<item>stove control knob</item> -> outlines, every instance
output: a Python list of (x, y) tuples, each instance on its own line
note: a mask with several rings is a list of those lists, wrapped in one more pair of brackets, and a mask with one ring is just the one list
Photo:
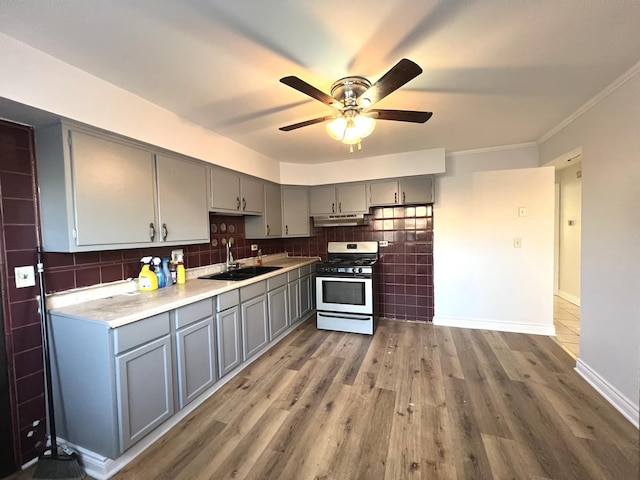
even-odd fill
[(354, 274), (361, 273), (362, 273), (362, 268), (355, 267), (352, 269)]

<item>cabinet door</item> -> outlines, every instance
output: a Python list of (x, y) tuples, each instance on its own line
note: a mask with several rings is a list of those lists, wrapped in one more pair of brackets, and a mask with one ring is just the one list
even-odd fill
[(337, 209), (335, 193), (335, 188), (331, 186), (329, 187), (312, 187), (309, 192), (309, 201), (310, 215), (325, 215), (337, 213)]
[(433, 177), (427, 176), (425, 177), (402, 179), (400, 180), (401, 198), (401, 204), (413, 204), (434, 203), (433, 187)]
[(241, 312), (243, 339), (243, 359), (246, 360), (253, 356), (267, 344), (269, 340), (268, 323), (268, 316), (266, 296), (263, 294), (241, 304)]
[(282, 217), (281, 196), (280, 187), (275, 184), (268, 183), (264, 185), (265, 197), (264, 215), (265, 221), (265, 232), (267, 237), (278, 237), (282, 236)]
[(356, 185), (345, 185), (337, 187), (338, 213), (367, 213), (368, 211), (366, 184), (358, 184)]
[(395, 205), (399, 203), (398, 181), (389, 181), (387, 182), (370, 183), (370, 205), (374, 206)]
[(312, 275), (308, 275), (300, 278), (300, 314), (301, 318), (310, 312), (313, 308), (313, 288)]
[(285, 237), (293, 237), (310, 236), (310, 221), (308, 191), (307, 188), (282, 187), (282, 207), (284, 234)]
[(158, 185), (159, 213), (159, 240), (170, 244), (199, 241), (205, 243), (209, 242), (209, 229), (207, 199), (207, 171), (205, 166), (184, 160), (156, 154), (156, 162)]
[(246, 214), (262, 214), (264, 210), (263, 189), (264, 183), (255, 179), (247, 177), (241, 177), (241, 211)]
[[(148, 244), (157, 239), (156, 210), (153, 154), (149, 151), (126, 144), (80, 132), (71, 130), (70, 135), (71, 167), (73, 182), (73, 197), (75, 216), (75, 227), (76, 245), (81, 246), (120, 244)], [(151, 235), (155, 229), (156, 235)]]
[(284, 332), (290, 323), (288, 308), (288, 292), (287, 285), (284, 285), (267, 293), (268, 306), (269, 330), (269, 338), (271, 341)]
[(212, 385), (216, 380), (216, 370), (214, 334), (214, 326), (213, 317), (209, 318), (183, 328), (176, 332), (176, 346), (178, 389), (179, 407), (182, 408)]
[(118, 416), (121, 452), (123, 452), (171, 416), (174, 412), (173, 393), (172, 361), (170, 337), (166, 336), (116, 357), (116, 380)]
[(241, 326), (239, 312), (239, 307), (236, 306), (216, 314), (217, 344), (219, 375), (221, 377), (227, 374), (242, 362), (242, 345)]
[(211, 186), (210, 199), (210, 209), (214, 211), (239, 212), (241, 208), (240, 183), (240, 176), (234, 173), (219, 169), (212, 168), (210, 172), (210, 182)]
[(288, 298), (289, 304), (290, 320), (291, 324), (297, 322), (300, 318), (300, 285), (299, 280), (295, 280), (288, 284)]

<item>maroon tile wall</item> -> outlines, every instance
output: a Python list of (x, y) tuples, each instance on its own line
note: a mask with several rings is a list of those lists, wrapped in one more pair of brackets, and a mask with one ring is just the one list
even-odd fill
[[(378, 289), (377, 298), (381, 316), (393, 319), (425, 321), (432, 321), (434, 314), (433, 257), (433, 208), (429, 204), (420, 206), (372, 208), (370, 214), (365, 216), (367, 224), (355, 227), (335, 227), (314, 229), (314, 234), (310, 238), (284, 239), (284, 249), (292, 255), (317, 256), (326, 259), (328, 241), (373, 241), (388, 240), (389, 246), (380, 248), (380, 260), (378, 264)], [(283, 240), (269, 240), (266, 244), (281, 245)], [(258, 244), (262, 246), (263, 241), (257, 241)]]
[[(16, 288), (14, 266), (36, 265), (37, 225), (36, 221), (35, 174), (32, 132), (29, 128), (0, 121), (0, 231), (0, 281), (2, 288), (2, 306), (9, 375), (15, 455), (15, 465), (19, 466), (39, 454), (35, 445), (44, 439), (46, 434), (45, 419), (43, 367), (40, 328), (37, 303), (38, 287)], [(41, 422), (37, 428), (32, 427), (35, 420)]]
[[(232, 252), (235, 258), (247, 258), (256, 254), (250, 250), (251, 244), (257, 244), (264, 254), (272, 254), (286, 251), (295, 256), (318, 256), (326, 260), (328, 241), (371, 241), (388, 240), (389, 246), (380, 249), (378, 302), (381, 316), (393, 319), (431, 321), (434, 313), (433, 298), (433, 224), (432, 207), (427, 205), (409, 207), (375, 208), (366, 217), (366, 225), (351, 227), (316, 228), (310, 238), (254, 240), (245, 238), (244, 219), (238, 216), (210, 215), (211, 243), (185, 246), (185, 267), (189, 268), (224, 262), (226, 257), (224, 241), (233, 238)], [(140, 267), (139, 259), (145, 255), (170, 256), (171, 247), (68, 254), (46, 252), (45, 257), (47, 291), (51, 292), (136, 277)]]

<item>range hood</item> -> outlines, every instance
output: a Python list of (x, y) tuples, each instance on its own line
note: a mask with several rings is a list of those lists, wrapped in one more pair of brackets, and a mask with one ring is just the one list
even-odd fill
[(338, 215), (332, 215), (314, 216), (313, 221), (314, 227), (323, 227), (346, 226), (356, 226), (365, 224), (364, 218), (364, 214), (340, 214)]

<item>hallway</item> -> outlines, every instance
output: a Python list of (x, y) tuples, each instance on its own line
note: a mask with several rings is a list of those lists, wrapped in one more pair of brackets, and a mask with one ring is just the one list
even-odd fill
[(580, 307), (558, 296), (554, 296), (554, 325), (556, 329), (556, 340), (562, 347), (576, 359), (579, 357), (580, 349)]

